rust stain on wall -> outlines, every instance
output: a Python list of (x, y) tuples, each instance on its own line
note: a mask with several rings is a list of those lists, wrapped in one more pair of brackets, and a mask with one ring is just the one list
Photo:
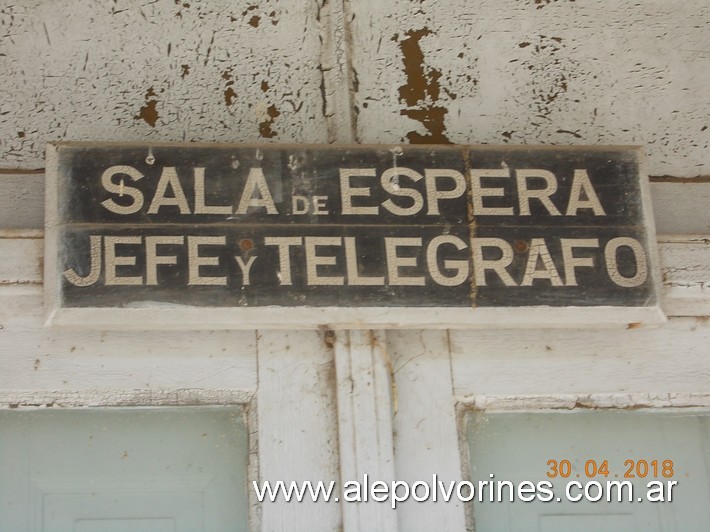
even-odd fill
[(133, 117), (137, 120), (141, 119), (154, 128), (159, 117), (157, 109), (157, 95), (154, 91), (154, 87), (150, 87), (145, 95), (146, 104), (140, 110), (138, 114)]
[(259, 124), (259, 130), (261, 138), (271, 138), (276, 137), (277, 133), (271, 129), (272, 126), (275, 119), (281, 114), (278, 110), (274, 104), (268, 107), (267, 112), (269, 118)]
[[(410, 132), (406, 135), (411, 144), (451, 143), (445, 133), (445, 117), (448, 112), (445, 106), (437, 105), (441, 91), (440, 79), (442, 75), (440, 70), (430, 67), (426, 64), (420, 42), (423, 37), (433, 34), (428, 27), (417, 30), (410, 30), (405, 33), (405, 38), (399, 42), (407, 82), (399, 88), (399, 100), (408, 107), (399, 113), (420, 122), (426, 129), (429, 134), (423, 135), (414, 131)], [(393, 40), (399, 40), (396, 35)]]

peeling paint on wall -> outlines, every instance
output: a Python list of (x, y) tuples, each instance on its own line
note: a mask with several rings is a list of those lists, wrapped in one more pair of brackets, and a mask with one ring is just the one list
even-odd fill
[(406, 31), (403, 39), (399, 40), (399, 34), (392, 38), (400, 47), (407, 82), (399, 88), (399, 100), (408, 107), (400, 110), (400, 114), (418, 121), (424, 126), (428, 133), (423, 135), (415, 131), (411, 131), (405, 135), (411, 144), (431, 143), (438, 144), (451, 143), (444, 132), (446, 128), (444, 120), (448, 110), (443, 105), (438, 105), (441, 89), (440, 83), (441, 71), (426, 65), (420, 41), (432, 33), (426, 26), (418, 30), (412, 30)]
[(232, 75), (231, 70), (228, 70), (222, 73), (222, 79), (226, 81), (225, 88), (223, 93), (226, 106), (228, 107), (232, 105), (237, 95), (233, 88), (234, 82)]
[(137, 120), (142, 120), (152, 127), (154, 128), (159, 117), (157, 109), (157, 104), (158, 102), (156, 94), (153, 87), (150, 87), (145, 95), (146, 104), (141, 108), (138, 114), (133, 117)]
[[(0, 79), (3, 96), (0, 100), (0, 169), (43, 168), (44, 150), (47, 141), (70, 140), (120, 141), (124, 140), (177, 141), (257, 142), (270, 133), (283, 142), (327, 142), (327, 123), (321, 112), (320, 79), (317, 59), (321, 52), (319, 29), (314, 23), (317, 7), (313, 2), (234, 0), (122, 3), (87, 0), (79, 4), (70, 0), (43, 0), (10, 3), (0, 1)], [(256, 120), (248, 103), (262, 100), (268, 94), (264, 119)], [(247, 24), (253, 14), (262, 17), (258, 30)], [(234, 74), (231, 86), (220, 76), (228, 70)], [(266, 111), (272, 104), (280, 115), (274, 119)], [(155, 95), (145, 95), (151, 86)], [(251, 5), (255, 8), (241, 16)], [(270, 127), (259, 123), (269, 120)]]
[(230, 85), (224, 92), (224, 97), (226, 106), (230, 106), (234, 103), (234, 99), (235, 99), (237, 95), (236, 93)]
[[(365, 142), (547, 143), (644, 144), (652, 175), (694, 176), (710, 174), (710, 131), (704, 109), (710, 108), (710, 69), (708, 63), (710, 8), (706, 0), (628, 4), (602, 0), (576, 3), (570, 0), (447, 0), (447, 5), (406, 0), (337, 0), (296, 3), (289, 0), (232, 0), (148, 2), (127, 6), (99, 1), (43, 0), (0, 4), (0, 67), (3, 97), (0, 103), (0, 169), (42, 168), (45, 142), (58, 140), (255, 141), (272, 138), (293, 142), (329, 142), (329, 124), (348, 123), (349, 137)], [(322, 63), (322, 51), (337, 42), (332, 62)], [(231, 86), (220, 76), (230, 68), (235, 74)], [(320, 13), (337, 13), (337, 25)], [(256, 102), (267, 101), (255, 120)], [(154, 87), (155, 96), (145, 97), (147, 87)], [(330, 78), (346, 89), (325, 83)], [(258, 15), (257, 29), (248, 23)]]
[[(352, 2), (353, 68), (358, 72), (359, 92), (352, 97), (359, 107), (358, 138), (364, 143), (415, 141), (437, 136), (455, 143), (604, 144), (636, 144), (645, 146), (651, 175), (689, 176), (710, 174), (710, 130), (701, 130), (707, 123), (705, 109), (710, 108), (710, 71), (707, 51), (710, 47), (710, 4), (705, 0), (687, 0), (681, 3), (653, 2), (627, 4), (603, 0), (588, 2), (561, 0), (449, 0), (445, 3), (365, 0)], [(416, 83), (427, 88), (423, 98), (406, 101)], [(438, 101), (431, 97), (438, 87)]]
[[(248, 16), (247, 24), (254, 28), (258, 28), (260, 25), (263, 18), (268, 18), (273, 27), (280, 22), (276, 10), (270, 10), (267, 14), (265, 10), (261, 14), (253, 13), (258, 10), (260, 6), (255, 4), (252, 4), (245, 9), (241, 14), (242, 18), (246, 20)], [(270, 4), (265, 2), (263, 8)]]
[(259, 124), (259, 132), (262, 138), (272, 138), (277, 136), (277, 132), (272, 130), (272, 126), (275, 119), (280, 116), (280, 113), (276, 106), (272, 104), (267, 108), (267, 112), (268, 118)]

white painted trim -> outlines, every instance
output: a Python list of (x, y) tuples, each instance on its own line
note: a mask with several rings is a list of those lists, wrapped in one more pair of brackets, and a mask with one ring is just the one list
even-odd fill
[(662, 306), (667, 315), (678, 316), (710, 316), (710, 236), (694, 235), (665, 235), (659, 237), (661, 268), (664, 278), (662, 297)]
[[(248, 433), (249, 455), (247, 473), (247, 483), (250, 485), (254, 480), (259, 481), (259, 437), (258, 410), (256, 398), (256, 393), (252, 393), (251, 400), (245, 407), (245, 417)], [(249, 505), (249, 530), (261, 530), (261, 503), (258, 502), (255, 491), (248, 486), (247, 489)]]
[(254, 391), (197, 388), (187, 389), (136, 389), (132, 390), (118, 389), (66, 390), (41, 390), (0, 390), (0, 409), (49, 408), (118, 407), (196, 406), (249, 405), (254, 396)]
[(572, 394), (582, 396), (591, 393), (631, 395), (638, 393), (671, 394), (710, 394), (710, 323), (703, 317), (670, 318), (666, 326), (650, 329), (606, 330), (593, 329), (579, 330), (560, 330), (450, 331), (451, 357), (454, 392), (457, 397), (478, 396), (533, 396), (549, 394)]
[[(448, 331), (387, 331), (388, 347), (392, 359), (399, 407), (394, 420), (395, 466), (397, 479), (408, 482), (410, 486), (417, 481), (433, 482), (434, 474), (445, 486), (462, 478), (462, 467), (458, 444), (456, 399), (452, 392), (452, 379), (449, 350)], [(399, 528), (404, 531), (466, 530), (465, 504), (455, 498), (447, 502), (442, 500), (418, 502), (410, 499), (397, 505)]]
[[(645, 230), (646, 242), (646, 248), (648, 256), (648, 264), (653, 287), (653, 293), (657, 297), (656, 307), (660, 312), (662, 316), (661, 321), (665, 321), (665, 316), (661, 310), (662, 278), (656, 228), (649, 179), (648, 180), (647, 160), (644, 154), (644, 148), (639, 146), (636, 149), (637, 158), (639, 166), (639, 184), (643, 217), (642, 222)], [(636, 320), (642, 322), (645, 320)]]
[[(259, 482), (323, 481), (327, 483), (340, 480), (339, 466), (337, 415), (335, 411), (335, 373), (332, 349), (320, 331), (257, 331), (258, 385), (257, 394)], [(282, 497), (274, 502), (264, 502), (259, 505), (259, 524), (253, 529), (265, 532), (299, 530), (339, 530), (341, 526), (341, 508), (335, 503), (312, 502), (307, 495), (302, 502), (286, 502)], [(251, 482), (247, 489), (253, 490)]]
[[(255, 337), (253, 332), (220, 331), (150, 331), (138, 333), (130, 331), (59, 331), (43, 327), (43, 300), (39, 285), (9, 285), (0, 289), (0, 391), (9, 394), (19, 394), (16, 398), (7, 397), (11, 402), (18, 403), (24, 393), (47, 393), (52, 395), (46, 400), (27, 398), (28, 403), (45, 404), (54, 400), (65, 401), (89, 400), (101, 396), (123, 401), (133, 395), (147, 402), (152, 397), (174, 402), (183, 396), (189, 400), (197, 394), (188, 390), (204, 389), (207, 395), (212, 390), (227, 390), (229, 394), (253, 392), (257, 387), (257, 367)], [(209, 400), (218, 399), (217, 395), (209, 395)]]
[(0, 280), (0, 286), (13, 285), (38, 284), (42, 283), (43, 275), (42, 261), (44, 254), (43, 232), (36, 232), (0, 231)]
[(710, 211), (707, 207), (710, 203), (710, 182), (651, 182), (651, 189), (656, 226), (658, 234), (662, 235), (679, 234), (677, 235), (710, 234)]
[(53, 144), (46, 144), (46, 158), (45, 201), (44, 272), (43, 282), (45, 307), (45, 324), (50, 323), (56, 306), (59, 305), (60, 291), (60, 283), (58, 257), (59, 208), (58, 203), (59, 193), (58, 162), (57, 147)]
[[(44, 239), (44, 229), (28, 229), (0, 228), (0, 239)], [(42, 254), (44, 254), (44, 250), (42, 250)]]
[[(383, 481), (389, 485), (395, 480), (392, 416), (392, 391), (391, 368), (385, 343), (385, 334), (381, 331), (343, 331), (336, 334), (329, 332), (334, 344), (337, 384), (337, 397), (341, 479), (343, 483), (350, 481), (363, 482), (364, 476), (368, 474), (369, 482)], [(370, 500), (362, 503), (342, 502), (343, 532), (354, 532), (364, 530), (376, 530), (384, 532), (397, 532), (397, 514), (389, 505)]]

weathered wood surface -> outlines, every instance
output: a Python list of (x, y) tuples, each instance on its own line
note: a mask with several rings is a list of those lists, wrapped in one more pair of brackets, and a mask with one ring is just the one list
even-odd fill
[[(445, 331), (429, 331), (387, 331), (387, 342), (395, 382), (396, 412), (394, 419), (395, 467), (397, 479), (412, 483), (423, 480), (430, 481), (435, 476), (445, 483), (460, 477), (462, 471), (461, 458), (457, 431), (456, 406), (457, 398), (451, 393), (452, 377), (449, 350), (449, 333)], [(428, 530), (465, 530), (464, 504), (458, 500), (418, 502), (410, 499), (398, 505), (398, 523), (401, 531)]]
[[(258, 481), (285, 482), (310, 480), (315, 483), (321, 480), (327, 482), (340, 479), (340, 469), (336, 401), (337, 391), (333, 346), (322, 331), (259, 331), (257, 335), (258, 361), (257, 419), (258, 459)], [(307, 497), (301, 502), (279, 500), (260, 504), (260, 526), (254, 529), (267, 531), (310, 530), (338, 530), (342, 523), (342, 511), (337, 503), (311, 502)]]
[[(395, 468), (393, 434), (394, 397), (392, 367), (384, 331), (325, 331), (325, 338), (333, 347), (337, 385), (338, 432), (340, 455), (340, 475), (343, 483), (354, 480), (362, 482), (368, 477), (371, 481), (380, 480), (388, 484), (397, 479)], [(371, 499), (358, 504), (344, 503), (342, 509), (344, 530), (370, 530), (398, 531), (398, 516), (388, 505)]]
[[(460, 396), (548, 396), (555, 394), (583, 396), (593, 394), (616, 394), (619, 405), (631, 405), (639, 394), (648, 393), (644, 401), (653, 406), (653, 394), (666, 394), (658, 396), (657, 406), (673, 406), (673, 393), (681, 396), (676, 404), (680, 406), (694, 403), (691, 394), (710, 394), (710, 325), (706, 317), (672, 318), (665, 326), (654, 329), (634, 329), (607, 331), (592, 330), (560, 331), (502, 331), (492, 332), (450, 331), (451, 359), (455, 393)], [(528, 407), (535, 408), (536, 402), (531, 400)], [(707, 398), (701, 399), (700, 404), (708, 404)]]
[(663, 295), (662, 299), (665, 312), (670, 315), (687, 316), (710, 316), (710, 236), (693, 236), (665, 237), (661, 246), (661, 264), (663, 275)]
[(79, 335), (69, 332), (50, 331), (42, 326), (44, 313), (41, 293), (27, 285), (0, 285), (0, 391), (26, 391), (77, 392), (91, 390), (152, 390), (168, 399), (164, 391), (187, 389), (253, 391), (257, 383), (255, 332), (207, 332), (182, 331), (141, 333), (138, 340), (135, 333), (94, 331)]

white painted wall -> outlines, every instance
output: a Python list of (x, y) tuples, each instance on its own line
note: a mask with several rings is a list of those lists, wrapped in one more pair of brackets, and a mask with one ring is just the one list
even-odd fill
[[(672, 317), (664, 328), (614, 331), (388, 332), (377, 355), (369, 346), (338, 347), (343, 365), (370, 356), (379, 378), (356, 374), (359, 385), (375, 382), (377, 403), (358, 402), (370, 415), (346, 409), (348, 379), (335, 376), (335, 353), (322, 332), (61, 332), (42, 328), (41, 233), (3, 233), (0, 243), (0, 406), (249, 403), (253, 478), (310, 477), (325, 480), (362, 469), (350, 460), (387, 425), (384, 413), (392, 411), (393, 452), (380, 442), (373, 466), (403, 479), (416, 480), (433, 472), (461, 476), (456, 407), (519, 408), (594, 406), (710, 406), (710, 345), (708, 329), (709, 140), (710, 76), (710, 7), (705, 0), (635, 2), (550, 0), (416, 1), (337, 0), (125, 1), (0, 1), (0, 228), (37, 229), (42, 222), (43, 149), (47, 141), (66, 140), (329, 142), (395, 143), (429, 139), (462, 143), (641, 144), (646, 148), (649, 174), (655, 177), (654, 202), (659, 229), (682, 236), (660, 238), (665, 281), (664, 306)], [(253, 529), (278, 530), (356, 528), (361, 514), (333, 505), (253, 507)], [(390, 530), (429, 530), (439, 522), (461, 530), (465, 519), (463, 507), (402, 505), (396, 520), (380, 515)], [(386, 355), (394, 371), (383, 379)], [(343, 448), (354, 454), (341, 461)]]
[(706, 155), (710, 136), (706, 110), (710, 107), (710, 56), (707, 51), (710, 6), (705, 0), (671, 1), (646, 0), (631, 3), (600, 0), (577, 2), (570, 0), (505, 0), (417, 2), (397, 0), (388, 2), (352, 2), (353, 66), (359, 81), (354, 103), (359, 111), (357, 118), (358, 139), (362, 142), (390, 142), (411, 137), (465, 143), (640, 144), (646, 146), (650, 175), (694, 176), (710, 174)]
[(86, 2), (33, 0), (28, 2), (0, 2), (0, 68), (4, 95), (0, 115), (0, 160), (4, 168), (43, 168), (44, 144), (51, 139), (98, 140), (276, 141), (322, 142), (326, 139), (319, 65), (318, 3), (281, 1), (260, 2), (221, 0), (206, 2), (140, 1), (104, 2), (100, 0)]
[[(351, 110), (341, 105), (350, 84), (358, 142), (406, 142), (408, 135), (433, 136), (459, 143), (643, 144), (647, 149), (650, 174), (684, 177), (710, 174), (706, 153), (710, 136), (706, 110), (710, 104), (710, 56), (707, 51), (710, 8), (705, 0), (670, 1), (644, 0), (638, 2), (545, 0), (338, 1), (262, 1), (230, 0), (183, 2), (159, 1), (83, 2), (35, 0), (24, 2), (0, 1), (0, 67), (4, 97), (0, 103), (0, 168), (42, 168), (44, 143), (53, 140), (169, 140), (319, 142), (328, 140), (328, 124), (341, 142), (351, 140), (346, 126)], [(415, 111), (429, 112), (431, 133)], [(340, 130), (329, 120), (336, 113)]]

